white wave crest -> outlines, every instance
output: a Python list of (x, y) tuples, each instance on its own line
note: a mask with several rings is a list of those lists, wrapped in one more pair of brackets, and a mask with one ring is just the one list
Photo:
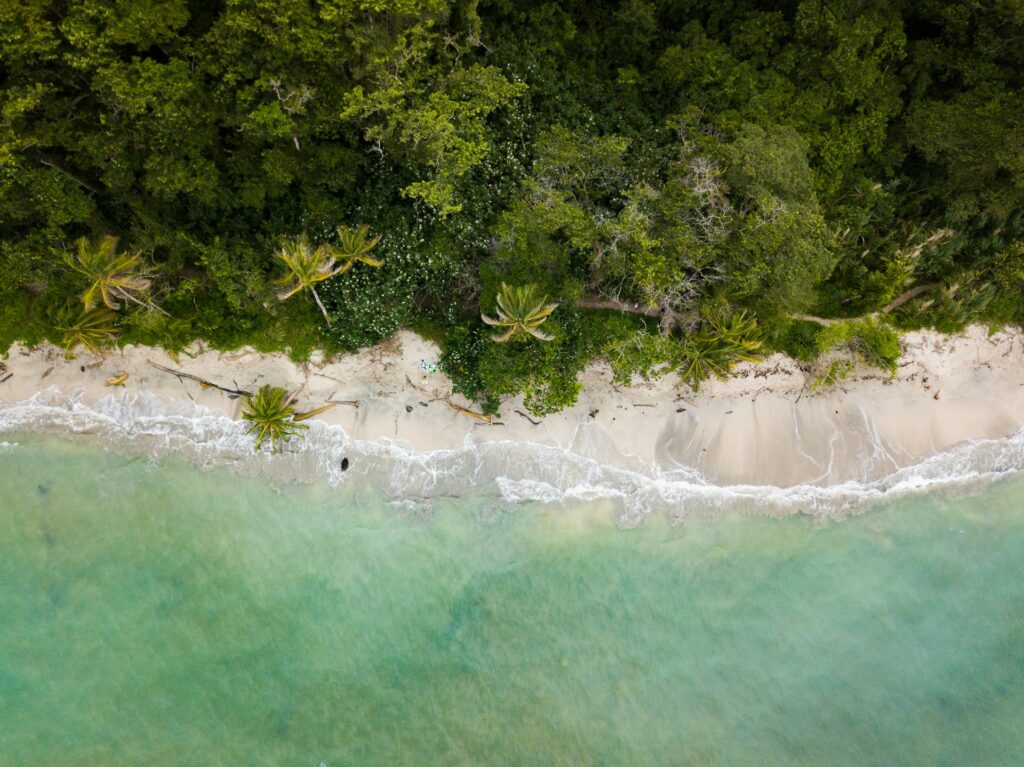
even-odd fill
[[(799, 513), (827, 516), (859, 511), (881, 501), (942, 488), (973, 487), (1024, 469), (1024, 430), (1006, 439), (970, 441), (874, 480), (781, 487), (766, 485), (714, 485), (692, 468), (638, 470), (603, 463), (557, 447), (510, 441), (475, 442), (470, 436), (460, 448), (418, 454), (403, 443), (389, 439), (353, 440), (339, 427), (312, 421), (304, 439), (291, 443), (284, 453), (254, 452), (243, 423), (191, 403), (166, 401), (147, 393), (105, 398), (93, 407), (52, 387), (21, 403), (0, 404), (0, 434), (35, 431), (80, 435), (114, 450), (142, 453), (154, 458), (177, 454), (202, 467), (231, 466), (237, 471), (300, 481), (324, 480), (336, 486), (353, 476), (368, 476), (374, 485), (397, 502), (416, 505), (441, 497), (457, 497), (476, 492), (493, 493), (506, 503), (572, 504), (585, 501), (610, 500), (618, 507), (621, 524), (634, 524), (652, 512), (664, 512), (676, 519), (734, 510), (776, 516)], [(349, 458), (349, 471), (341, 470), (342, 458)]]

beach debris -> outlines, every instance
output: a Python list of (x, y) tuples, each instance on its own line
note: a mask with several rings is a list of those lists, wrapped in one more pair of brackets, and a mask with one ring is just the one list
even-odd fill
[(0, 376), (0, 383), (3, 383), (9, 380), (14, 376), (14, 372), (9, 372), (4, 375)]
[(675, 412), (678, 413), (683, 413), (687, 411), (687, 408), (685, 408), (679, 407), (681, 408), (677, 408)]
[(450, 408), (461, 414), (466, 415), (488, 425), (494, 425), (493, 416), (484, 415), (462, 407), (457, 405), (449, 400), (446, 401)]
[(347, 457), (343, 457), (340, 463), (340, 467), (343, 472), (348, 470), (350, 461)]
[(122, 371), (106, 379), (105, 384), (107, 386), (124, 386), (129, 377), (127, 372)]
[(360, 401), (356, 400), (334, 400), (333, 398), (329, 398), (326, 402), (333, 404), (348, 405), (357, 408), (360, 406)]
[(595, 408), (590, 410), (588, 414), (590, 418), (594, 418), (600, 413), (599, 409)]
[(46, 378), (53, 371), (54, 367), (50, 366), (42, 373), (39, 380), (42, 380)]
[[(314, 410), (301, 413), (296, 413), (293, 418), (294, 421), (299, 422), (316, 416), (333, 408), (340, 403), (334, 402), (330, 402), (327, 404)], [(295, 395), (293, 395), (289, 398), (289, 402), (294, 400)]]
[[(428, 383), (425, 373), (421, 378), (420, 384), (415, 384), (407, 374), (405, 377), (406, 383), (412, 388), (425, 395), (434, 395), (438, 392), (436, 390), (432, 391), (424, 386)], [(433, 399), (443, 399), (440, 397), (436, 397)]]
[(242, 389), (224, 387), (195, 375), (161, 365), (150, 360), (146, 360), (150, 365), (162, 371), (176, 376), (180, 381), (186, 379), (194, 381), (200, 384), (202, 388), (214, 388), (227, 394), (230, 399), (236, 399), (241, 396), (249, 397), (252, 396), (252, 392)]
[(934, 400), (939, 400), (941, 399), (942, 389), (940, 388), (941, 389), (937, 390), (933, 397)]
[(657, 405), (652, 403), (638, 403), (634, 402), (631, 404), (635, 407), (652, 408), (657, 407)]
[(405, 409), (407, 413), (411, 413), (413, 409), (414, 408), (410, 405), (406, 405), (405, 408)]
[(527, 420), (534, 425), (540, 425), (540, 420), (535, 420), (523, 412), (519, 410), (513, 411)]
[(434, 373), (439, 372), (440, 368), (436, 363), (431, 362), (427, 360), (421, 360), (419, 365), (420, 369), (426, 373), (430, 374)]

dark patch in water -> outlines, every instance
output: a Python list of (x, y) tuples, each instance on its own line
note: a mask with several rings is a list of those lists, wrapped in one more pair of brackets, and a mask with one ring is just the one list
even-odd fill
[(38, 484), (37, 489), (40, 494), (45, 496), (49, 491), (49, 486), (44, 484)]

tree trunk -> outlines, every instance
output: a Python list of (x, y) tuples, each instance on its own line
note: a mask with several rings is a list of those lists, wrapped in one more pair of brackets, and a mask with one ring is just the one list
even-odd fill
[(847, 318), (824, 318), (812, 315), (802, 314), (790, 314), (790, 318), (814, 323), (827, 327), (843, 321), (853, 321), (878, 318), (878, 316), (890, 313), (919, 295), (931, 289), (942, 286), (941, 282), (934, 282), (917, 286), (906, 291), (898, 296), (879, 310), (862, 316)]
[(314, 286), (310, 286), (311, 291), (316, 303), (324, 316), (328, 326), (331, 326), (331, 320), (324, 306), (321, 301), (319, 296)]
[(577, 303), (578, 307), (583, 309), (600, 310), (610, 310), (636, 314), (654, 318), (660, 318), (663, 314), (662, 309), (649, 307), (638, 304), (633, 304), (624, 302), (617, 299), (580, 299)]

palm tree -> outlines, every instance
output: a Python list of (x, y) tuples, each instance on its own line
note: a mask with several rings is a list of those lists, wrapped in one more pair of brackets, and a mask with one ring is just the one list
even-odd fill
[(709, 323), (717, 335), (728, 347), (735, 361), (757, 362), (763, 359), (762, 349), (763, 345), (760, 331), (757, 326), (756, 318), (748, 315), (743, 310), (732, 314), (727, 320), (719, 319), (713, 319)]
[(91, 282), (82, 296), (85, 312), (94, 309), (100, 301), (108, 308), (115, 311), (121, 308), (120, 300), (129, 300), (145, 306), (134, 294), (144, 294), (149, 288), (152, 281), (138, 270), (142, 263), (141, 253), (135, 252), (117, 253), (117, 236), (105, 235), (93, 242), (83, 236), (75, 242), (75, 253), (65, 253), (64, 258), (70, 267), (87, 278)]
[(332, 324), (330, 318), (316, 290), (316, 284), (326, 280), (334, 275), (335, 258), (326, 246), (311, 247), (307, 233), (302, 233), (299, 237), (292, 239), (281, 237), (276, 255), (284, 263), (289, 271), (275, 282), (286, 287), (277, 295), (278, 301), (284, 301), (307, 288), (312, 294), (328, 325)]
[(70, 309), (63, 311), (57, 329), (63, 334), (62, 343), (67, 358), (72, 359), (72, 349), (80, 344), (95, 353), (99, 353), (103, 347), (109, 346), (116, 338), (115, 314), (105, 306), (72, 313)]
[(297, 413), (292, 404), (293, 399), (284, 388), (264, 385), (253, 395), (246, 397), (242, 412), (242, 418), (250, 423), (247, 432), (256, 436), (255, 448), (259, 450), (265, 439), (269, 439), (274, 451), (278, 451), (280, 445), (309, 427), (296, 422)]
[(383, 261), (366, 255), (379, 243), (380, 237), (367, 238), (369, 226), (364, 224), (357, 227), (350, 228), (345, 226), (339, 226), (337, 230), (340, 244), (332, 249), (332, 253), (341, 264), (332, 274), (338, 275), (343, 274), (349, 270), (355, 263), (360, 262), (372, 267), (378, 268), (383, 265)]
[(546, 303), (547, 296), (537, 296), (537, 286), (533, 284), (514, 287), (503, 283), (496, 297), (498, 318), (495, 318), (482, 314), (481, 318), (487, 325), (509, 328), (505, 332), (492, 336), (493, 340), (500, 343), (507, 341), (518, 333), (525, 333), (543, 341), (553, 340), (553, 336), (538, 329), (559, 305), (558, 303)]
[(353, 228), (342, 226), (338, 227), (340, 246), (322, 245), (313, 248), (305, 231), (295, 239), (280, 238), (277, 255), (285, 264), (289, 271), (276, 282), (287, 287), (278, 296), (278, 300), (283, 301), (305, 289), (309, 289), (328, 324), (331, 320), (316, 290), (316, 284), (346, 272), (358, 261), (377, 268), (383, 265), (383, 261), (368, 256), (381, 237), (367, 238), (368, 226), (363, 225)]
[(742, 312), (736, 312), (728, 320), (712, 319), (708, 321), (707, 326), (688, 338), (682, 348), (680, 370), (680, 377), (697, 391), (701, 383), (713, 375), (724, 380), (737, 362), (754, 362), (763, 360), (762, 345), (755, 319)]

